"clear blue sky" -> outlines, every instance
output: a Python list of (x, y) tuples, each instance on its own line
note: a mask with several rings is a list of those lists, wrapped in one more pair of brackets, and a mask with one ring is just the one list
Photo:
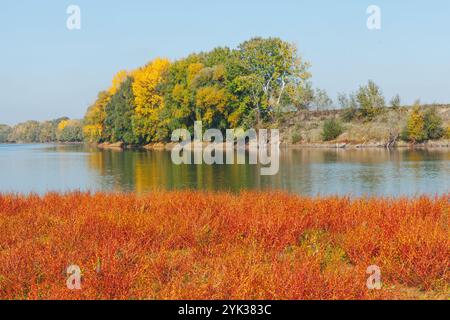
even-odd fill
[[(340, 92), (350, 92), (369, 79), (377, 81), (388, 98), (398, 92), (408, 104), (419, 97), (425, 102), (450, 102), (450, 2), (446, 0), (369, 0), (316, 0), (312, 1), (290, 0), (267, 1), (261, 0), (196, 0), (189, 1), (179, 0), (131, 0), (127, 1), (99, 0), (44, 1), (2, 0), (0, 4), (0, 123), (11, 124), (31, 119), (44, 120), (66, 115), (73, 118), (81, 118), (87, 107), (95, 98), (98, 91), (107, 88), (116, 70), (135, 68), (158, 56), (176, 59), (194, 51), (208, 50), (216, 46), (235, 47), (238, 43), (255, 36), (277, 36), (297, 44), (303, 57), (311, 62), (314, 86), (326, 89), (333, 98)], [(81, 31), (67, 31), (66, 26), (66, 9), (71, 3), (81, 7), (82, 27)], [(371, 31), (366, 28), (366, 9), (371, 4), (378, 5), (382, 11), (382, 30)]]

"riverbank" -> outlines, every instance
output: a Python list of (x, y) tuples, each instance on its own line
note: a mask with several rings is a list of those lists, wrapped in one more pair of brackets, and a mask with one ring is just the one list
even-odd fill
[[(391, 108), (386, 108), (378, 115), (371, 120), (357, 119), (349, 121), (344, 121), (346, 110), (340, 110), (318, 111), (317, 112), (305, 111), (283, 116), (279, 125), (283, 142), (289, 145), (309, 147), (309, 146), (318, 147), (340, 147), (344, 146), (358, 148), (365, 148), (370, 147), (375, 148), (388, 146), (392, 148), (419, 147), (446, 147), (450, 146), (450, 105), (425, 105), (420, 107), (421, 112), (425, 112), (433, 109), (442, 122), (441, 126), (444, 131), (444, 136), (438, 140), (431, 140), (420, 143), (413, 143), (402, 140), (402, 133), (407, 126), (407, 122), (413, 110), (413, 107)], [(322, 135), (325, 122), (329, 121), (332, 119), (339, 121), (342, 127), (342, 132), (333, 140), (325, 142)]]
[[(353, 150), (374, 149), (408, 149), (423, 149), (446, 148), (450, 148), (450, 140), (440, 140), (436, 141), (428, 141), (424, 143), (414, 144), (400, 141), (388, 147), (386, 142), (372, 142), (355, 144), (342, 142), (326, 143), (306, 143), (294, 144), (285, 142), (280, 144), (280, 148), (285, 149), (349, 149)], [(143, 146), (128, 146), (123, 143), (102, 143), (100, 144), (90, 144), (93, 146), (103, 149), (110, 149), (118, 151), (121, 151), (129, 149), (135, 149), (159, 151), (171, 151), (175, 147), (176, 143), (153, 143)], [(220, 149), (226, 150), (226, 145), (222, 143), (223, 144), (215, 144)], [(208, 143), (203, 143), (201, 145), (203, 149)], [(192, 149), (196, 149), (193, 146)]]
[[(369, 198), (350, 200), (345, 197), (311, 198), (273, 192), (212, 193), (186, 192), (157, 192), (142, 196), (131, 194), (75, 193), (38, 196), (0, 195), (0, 299), (447, 299), (450, 293), (448, 218), (450, 196), (393, 199)], [(380, 268), (382, 284), (381, 290), (368, 290), (366, 269), (374, 264)], [(68, 290), (66, 269), (70, 266), (80, 267), (82, 274), (80, 290)]]
[[(329, 141), (324, 141), (322, 134), (324, 123), (331, 119), (342, 119), (344, 110), (314, 111), (305, 110), (298, 112), (285, 114), (280, 118), (279, 123), (271, 127), (279, 129), (281, 148), (327, 148), (350, 149), (381, 148), (450, 148), (449, 130), (450, 126), (450, 106), (446, 105), (438, 106), (422, 106), (422, 110), (434, 109), (442, 121), (442, 127), (446, 132), (443, 138), (436, 140), (431, 140), (420, 143), (407, 142), (401, 139), (401, 133), (407, 125), (407, 120), (412, 110), (412, 107), (394, 108), (387, 108), (380, 114), (370, 121), (356, 120), (342, 123), (343, 131), (336, 139)], [(121, 142), (115, 143), (103, 143), (97, 146), (107, 149), (121, 149), (134, 148), (152, 150), (172, 150), (175, 143), (156, 142), (143, 146), (128, 146)], [(218, 147), (225, 148), (225, 144), (218, 143)]]

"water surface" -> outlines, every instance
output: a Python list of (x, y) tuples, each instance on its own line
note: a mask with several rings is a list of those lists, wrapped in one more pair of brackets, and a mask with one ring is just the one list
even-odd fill
[(130, 191), (142, 193), (157, 189), (167, 190), (182, 189), (219, 190), (238, 191), (244, 189), (260, 190), (275, 189), (306, 195), (379, 195), (396, 196), (426, 194), (442, 194), (450, 192), (450, 149), (418, 150), (386, 150), (382, 149), (352, 150), (307, 149), (301, 150), (282, 150), (279, 173), (274, 176), (260, 176), (260, 166), (250, 165), (173, 165), (169, 151), (126, 151), (102, 150), (92, 147), (80, 145), (0, 145), (0, 192), (38, 193), (42, 194), (49, 191), (89, 190), (94, 191)]

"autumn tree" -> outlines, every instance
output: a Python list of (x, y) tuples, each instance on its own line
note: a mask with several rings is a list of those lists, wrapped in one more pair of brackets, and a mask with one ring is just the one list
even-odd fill
[(419, 106), (416, 105), (411, 112), (409, 116), (407, 121), (407, 125), (403, 134), (404, 138), (414, 143), (422, 142), (427, 139), (425, 128), (425, 121), (423, 112), (420, 110)]
[(134, 95), (134, 105), (135, 105), (133, 121), (133, 126), (134, 134), (140, 142), (147, 143), (160, 138), (158, 134), (161, 120), (161, 114), (164, 106), (163, 101), (163, 97), (159, 90), (159, 86), (171, 63), (166, 59), (160, 59), (158, 58), (133, 73), (134, 82), (132, 84), (132, 91)]
[(200, 55), (193, 54), (183, 59), (178, 60), (171, 64), (168, 70), (161, 86), (164, 104), (164, 109), (162, 115), (162, 124), (167, 127), (169, 131), (179, 128), (192, 128), (194, 123), (197, 119), (197, 108), (195, 98), (195, 79), (198, 74), (204, 67)]
[(97, 99), (94, 104), (89, 107), (84, 118), (83, 133), (86, 141), (91, 143), (95, 143), (100, 142), (104, 139), (104, 134), (105, 126), (104, 122), (106, 117), (106, 105), (110, 102), (111, 97), (108, 91), (103, 91), (98, 94)]
[(112, 96), (117, 93), (121, 86), (127, 79), (129, 75), (127, 71), (123, 70), (122, 70), (118, 72), (113, 78), (111, 86), (109, 90), (109, 95)]
[[(133, 139), (139, 144), (170, 139), (170, 132), (181, 127), (192, 130), (194, 122), (199, 120), (204, 122), (204, 128), (218, 128), (224, 130), (230, 127), (250, 127), (263, 122), (273, 120), (276, 111), (280, 111), (283, 105), (294, 105), (300, 108), (310, 103), (312, 96), (312, 90), (305, 80), (310, 76), (307, 70), (308, 64), (304, 63), (297, 54), (296, 47), (277, 38), (256, 38), (244, 43), (234, 50), (224, 47), (216, 48), (211, 51), (194, 54), (171, 63), (165, 59), (157, 59), (131, 73), (132, 81), (131, 87), (134, 98), (133, 103), (123, 104), (117, 96), (115, 103), (110, 104), (111, 98), (121, 91), (120, 85), (129, 73), (121, 71), (114, 77), (111, 88), (98, 97), (97, 101), (89, 109), (85, 118), (84, 133), (88, 141), (116, 140), (123, 139), (123, 128), (116, 132), (118, 114), (133, 131)], [(127, 121), (131, 112), (131, 124)]]

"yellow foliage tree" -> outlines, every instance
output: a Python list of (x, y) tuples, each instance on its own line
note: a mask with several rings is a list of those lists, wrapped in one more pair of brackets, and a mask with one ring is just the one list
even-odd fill
[(58, 125), (58, 131), (60, 131), (60, 132), (69, 124), (69, 120), (62, 120)]
[(111, 98), (109, 91), (104, 91), (99, 93), (98, 97), (94, 104), (89, 107), (86, 114), (84, 119), (83, 134), (85, 138), (88, 142), (93, 143), (99, 142), (102, 138), (104, 130), (104, 121), (106, 117), (106, 113), (105, 109)]
[(224, 114), (229, 101), (229, 95), (225, 88), (209, 87), (204, 87), (197, 90), (196, 103), (201, 112), (201, 120), (205, 122), (208, 125), (212, 125), (214, 121), (215, 116), (220, 114)]
[(115, 94), (119, 89), (122, 83), (126, 80), (129, 75), (127, 71), (123, 70), (121, 70), (115, 75), (112, 81), (112, 84), (109, 90), (109, 93), (111, 96)]
[(134, 81), (132, 86), (135, 102), (134, 130), (135, 135), (143, 141), (149, 143), (156, 133), (158, 124), (159, 114), (163, 107), (163, 97), (158, 91), (158, 86), (163, 79), (163, 76), (170, 66), (170, 60), (158, 58), (148, 64), (144, 67), (134, 71), (133, 75)]
[(424, 114), (420, 111), (419, 107), (415, 107), (412, 112), (408, 119), (407, 124), (408, 136), (411, 141), (415, 143), (416, 142), (420, 142), (426, 139), (425, 125)]

